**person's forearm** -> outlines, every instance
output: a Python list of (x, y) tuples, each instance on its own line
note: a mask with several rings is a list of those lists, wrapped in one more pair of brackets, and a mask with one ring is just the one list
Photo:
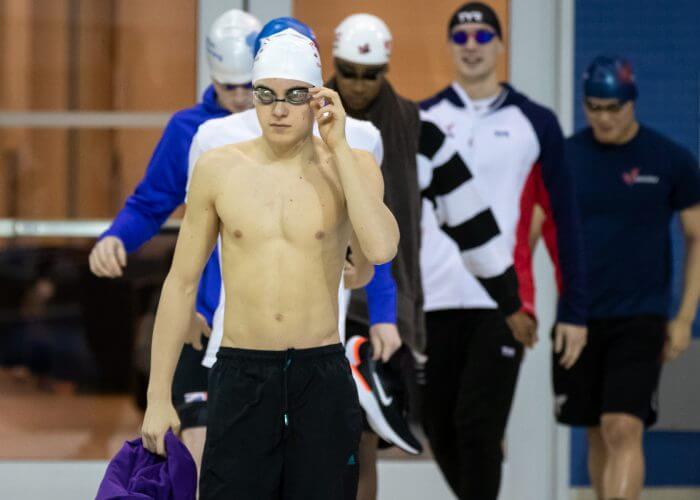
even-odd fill
[(148, 400), (170, 400), (172, 383), (174, 372), (187, 332), (195, 305), (197, 290), (197, 283), (184, 283), (175, 275), (170, 273), (164, 283), (156, 316), (153, 335), (151, 354), (151, 366), (148, 393)]
[(399, 237), (398, 225), (393, 215), (383, 202), (381, 195), (377, 196), (377, 191), (367, 187), (367, 179), (363, 178), (355, 156), (346, 141), (334, 149), (334, 153), (347, 204), (349, 217), (362, 251), (369, 261), (374, 264), (381, 264), (389, 261), (395, 256)]
[(114, 236), (119, 238), (124, 244), (126, 251), (129, 253), (133, 252), (159, 232), (162, 222), (167, 218), (167, 214), (163, 219), (160, 215), (149, 214), (144, 211), (131, 206), (128, 203), (117, 215), (108, 229), (101, 235), (99, 239), (109, 236)]
[(679, 318), (692, 322), (696, 316), (698, 303), (700, 299), (700, 238), (686, 236), (686, 255), (684, 273), (684, 286), (681, 304), (677, 316)]
[(349, 259), (355, 270), (354, 274), (345, 283), (346, 288), (353, 290), (363, 287), (372, 280), (375, 271), (373, 266), (367, 259), (361, 250), (360, 245), (354, 232), (351, 238), (349, 251), (351, 255)]

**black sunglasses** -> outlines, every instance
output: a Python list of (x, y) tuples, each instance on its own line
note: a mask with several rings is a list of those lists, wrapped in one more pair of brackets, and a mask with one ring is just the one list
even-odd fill
[(596, 104), (585, 98), (584, 103), (587, 110), (591, 112), (596, 113), (603, 112), (616, 113), (620, 112), (625, 105), (627, 101), (619, 101), (605, 105)]
[(232, 84), (217, 82), (225, 91), (233, 91), (240, 88), (247, 89), (249, 90), (252, 89), (252, 82), (250, 82), (242, 84)]
[(344, 79), (357, 79), (374, 81), (378, 79), (379, 76), (387, 71), (387, 65), (376, 67), (366, 69), (363, 73), (359, 73), (353, 68), (339, 63), (335, 63), (336, 70)]

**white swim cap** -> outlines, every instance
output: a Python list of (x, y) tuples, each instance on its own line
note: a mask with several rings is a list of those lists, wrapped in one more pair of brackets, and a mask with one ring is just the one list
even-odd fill
[(368, 14), (354, 14), (343, 20), (336, 29), (333, 47), (333, 56), (353, 63), (371, 65), (387, 64), (391, 55), (392, 41), (392, 35), (386, 24), (378, 17)]
[(314, 86), (319, 87), (323, 85), (320, 56), (316, 44), (311, 40), (293, 29), (289, 28), (264, 39), (254, 61), (252, 83), (262, 79), (273, 78), (279, 78), (302, 81)]
[(232, 9), (219, 16), (211, 26), (206, 41), (207, 59), (211, 76), (215, 80), (224, 84), (244, 84), (252, 81), (253, 49), (256, 38), (261, 28), (261, 23), (253, 16), (243, 11), (236, 9)]

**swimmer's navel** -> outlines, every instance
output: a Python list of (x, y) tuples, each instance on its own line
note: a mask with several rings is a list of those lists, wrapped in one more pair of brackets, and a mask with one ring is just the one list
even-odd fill
[(315, 233), (315, 238), (319, 240), (323, 239), (325, 237), (325, 233), (323, 231), (319, 231)]
[(234, 234), (235, 238), (239, 239), (242, 238), (243, 234), (240, 230), (235, 230), (233, 234)]
[(282, 314), (280, 313), (275, 314), (275, 321), (282, 322), (284, 318)]

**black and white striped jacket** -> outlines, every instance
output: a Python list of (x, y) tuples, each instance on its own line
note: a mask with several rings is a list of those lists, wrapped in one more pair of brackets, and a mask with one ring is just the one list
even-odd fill
[[(439, 226), (457, 245), (464, 264), (469, 272), (477, 278), (505, 315), (509, 315), (520, 309), (521, 303), (519, 298), (517, 277), (513, 264), (513, 259), (490, 207), (478, 191), (471, 171), (453, 143), (432, 121), (422, 116), (419, 150), (417, 161), (419, 183), (423, 197), (430, 201)], [(430, 252), (431, 248), (423, 246), (420, 252)]]

